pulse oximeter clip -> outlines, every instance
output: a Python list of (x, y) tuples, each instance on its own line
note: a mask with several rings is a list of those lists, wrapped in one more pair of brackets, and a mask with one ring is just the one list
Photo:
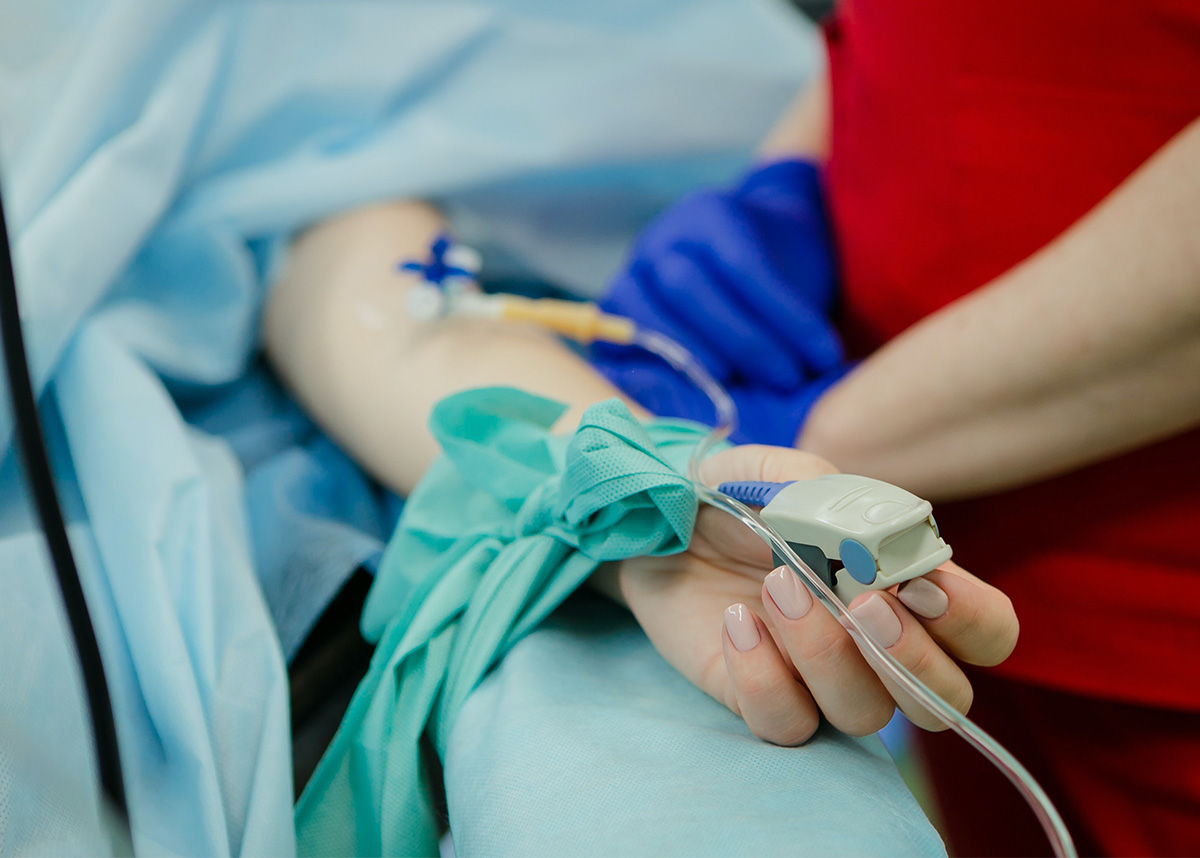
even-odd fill
[[(932, 571), (951, 557), (951, 548), (940, 537), (930, 503), (900, 488), (878, 480), (847, 474), (830, 474), (807, 480), (784, 482), (732, 482), (721, 484), (717, 490), (746, 504), (761, 507), (760, 515), (846, 604), (864, 591), (887, 589)], [(775, 565), (783, 565), (782, 557), (774, 556)]]

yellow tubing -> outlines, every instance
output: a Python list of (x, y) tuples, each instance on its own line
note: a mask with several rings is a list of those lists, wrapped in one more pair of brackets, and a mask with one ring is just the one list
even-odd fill
[(585, 345), (597, 341), (601, 341), (619, 344), (629, 344), (633, 342), (636, 330), (633, 322), (626, 318), (605, 314), (593, 303), (551, 299), (531, 299), (518, 296), (505, 296), (500, 316), (504, 320), (534, 323)]

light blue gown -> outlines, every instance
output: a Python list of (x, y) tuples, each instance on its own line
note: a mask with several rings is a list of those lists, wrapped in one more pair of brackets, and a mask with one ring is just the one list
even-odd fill
[[(1, 0), (0, 5), (0, 170), (34, 372), (85, 588), (109, 674), (139, 855), (285, 855), (294, 853), (286, 663), (329, 598), (357, 565), (373, 563), (394, 525), (398, 504), (378, 490), (282, 396), (258, 364), (256, 330), (264, 293), (292, 232), (338, 210), (376, 199), (431, 198), (448, 211), (459, 234), (486, 251), (490, 276), (547, 280), (581, 291), (596, 291), (645, 217), (692, 185), (731, 175), (816, 62), (812, 36), (783, 5), (763, 0), (630, 0), (591, 4), (525, 0), (278, 2), (245, 0)], [(98, 809), (94, 791), (76, 788), (94, 768), (74, 664), (55, 589), (12, 453), (9, 405), (1, 401), (0, 423), (0, 778), (1, 852), (95, 852)]]

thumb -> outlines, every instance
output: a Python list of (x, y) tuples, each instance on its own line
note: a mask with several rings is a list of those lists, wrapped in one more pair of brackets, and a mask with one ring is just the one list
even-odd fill
[(715, 487), (724, 482), (748, 480), (778, 482), (808, 479), (839, 472), (832, 464), (812, 453), (792, 448), (761, 445), (742, 445), (715, 454), (701, 463), (700, 472), (701, 480), (710, 487)]
[[(837, 471), (830, 463), (811, 453), (790, 448), (755, 445), (744, 445), (720, 452), (703, 462), (700, 469), (701, 481), (713, 488), (726, 481), (758, 480), (776, 482), (810, 479)], [(704, 504), (697, 518), (693, 548), (698, 537), (723, 559), (710, 558), (726, 568), (735, 569), (746, 575), (761, 577), (770, 570), (771, 552), (768, 546), (742, 522), (724, 511)]]

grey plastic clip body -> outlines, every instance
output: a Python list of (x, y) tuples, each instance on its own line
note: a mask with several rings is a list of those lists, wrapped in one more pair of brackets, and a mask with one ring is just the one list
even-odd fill
[(940, 537), (929, 502), (886, 482), (849, 474), (833, 474), (792, 483), (779, 490), (762, 511), (762, 518), (784, 538), (811, 569), (824, 579), (845, 603), (866, 590), (886, 589), (931, 571), (952, 557), (951, 548)]

